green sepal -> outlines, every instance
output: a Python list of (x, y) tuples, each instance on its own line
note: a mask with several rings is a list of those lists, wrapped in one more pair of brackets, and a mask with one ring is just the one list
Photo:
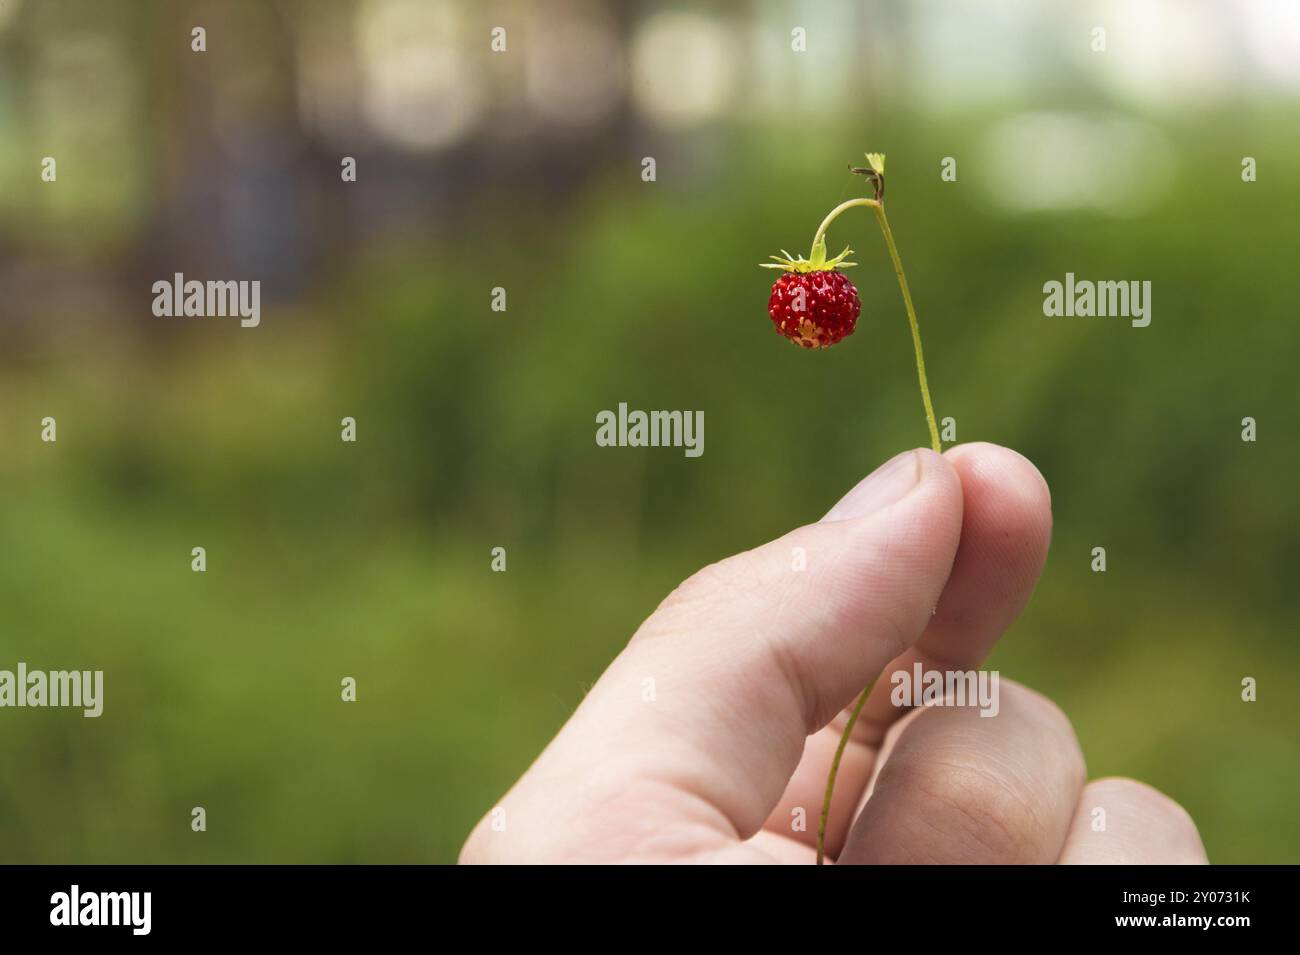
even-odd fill
[(824, 237), (820, 238), (812, 247), (809, 257), (794, 257), (782, 249), (783, 256), (769, 256), (774, 261), (770, 263), (760, 263), (760, 267), (777, 268), (796, 273), (805, 273), (851, 267), (858, 263), (845, 261), (852, 251), (848, 246), (838, 255), (828, 259)]

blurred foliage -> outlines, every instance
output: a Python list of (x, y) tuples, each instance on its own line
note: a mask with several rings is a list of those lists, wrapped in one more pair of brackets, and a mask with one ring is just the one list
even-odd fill
[[(779, 247), (802, 251), (823, 212), (861, 186), (843, 168), (869, 146), (890, 153), (890, 214), (917, 300), (939, 415), (955, 415), (960, 438), (1014, 446), (1038, 464), (1052, 486), (1057, 528), (1039, 592), (990, 664), (1056, 699), (1073, 720), (1094, 775), (1134, 775), (1166, 791), (1190, 810), (1215, 862), (1295, 862), (1300, 856), (1295, 569), (1300, 566), (1294, 357), (1300, 344), (1293, 299), (1300, 158), (1290, 103), (1203, 115), (1165, 127), (1179, 157), (1172, 189), (1152, 208), (1125, 220), (1085, 211), (1011, 216), (968, 184), (939, 181), (938, 156), (975, 154), (982, 131), (1015, 104), (934, 123), (910, 110), (885, 108), (793, 137), (758, 119), (717, 123), (658, 142), (659, 182), (639, 181), (646, 130), (606, 142), (601, 164), (560, 189), (533, 175), (493, 175), (430, 229), (393, 229), (321, 255), (299, 293), (268, 304), (257, 331), (219, 323), (158, 326), (143, 290), (173, 269), (156, 249), (145, 265), (110, 246), (88, 261), (54, 248), (33, 199), (5, 227), (9, 250), (73, 277), (99, 270), (122, 277), (123, 294), (93, 301), (17, 290), (9, 269), (5, 302), (28, 294), (40, 331), (0, 322), (0, 666), (103, 668), (108, 701), (98, 721), (60, 710), (0, 711), (0, 853), (7, 862), (451, 861), (468, 830), (543, 747), (636, 626), (666, 592), (697, 567), (814, 519), (877, 462), (926, 438), (899, 294), (871, 218), (849, 214), (831, 230), (831, 244), (854, 243), (864, 308), (857, 334), (825, 354), (798, 351), (773, 334), (764, 309), (772, 276), (755, 266)], [(595, 413), (623, 401), (633, 407), (705, 410), (705, 454), (596, 447)], [(1064, 276), (1152, 280), (1153, 324), (1042, 317), (1042, 283)], [(1266, 181), (1245, 187), (1237, 176), (1241, 142), (1268, 160)], [(166, 202), (128, 175), (130, 204)], [(338, 702), (342, 676), (357, 677), (359, 703)], [(190, 807), (207, 807), (209, 832), (189, 832)], [(58, 418), (58, 444), (37, 440), (44, 415)], [(338, 441), (342, 416), (357, 417), (359, 442)], [(1089, 572), (1091, 547), (1107, 547), (1109, 572)], [(508, 573), (489, 572), (490, 549), (508, 548)], [(191, 573), (189, 549), (207, 547), (208, 573)], [(1259, 679), (1259, 702), (1240, 702), (1242, 677)], [(1244, 415), (1259, 419), (1259, 442), (1239, 440)], [(507, 287), (508, 312), (489, 311), (489, 290)], [(160, 211), (139, 206), (126, 220), (157, 221)]]

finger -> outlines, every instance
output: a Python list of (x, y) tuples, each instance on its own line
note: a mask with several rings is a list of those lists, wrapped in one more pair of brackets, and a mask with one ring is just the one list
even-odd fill
[(838, 861), (842, 863), (965, 864), (1054, 863), (1060, 855), (1085, 778), (1084, 760), (1065, 714), (1044, 697), (1010, 681), (999, 681), (996, 716), (984, 717), (976, 706), (933, 706), (914, 711), (898, 728), (862, 813), (854, 825)]
[[(877, 750), (888, 726), (906, 712), (890, 703), (891, 677), (898, 670), (910, 675), (918, 662), (924, 670), (965, 670), (978, 666), (1025, 606), (1039, 578), (1050, 543), (1052, 521), (1050, 495), (1045, 481), (1031, 462), (1015, 452), (989, 443), (960, 445), (945, 454), (962, 482), (963, 510), (961, 538), (951, 574), (933, 616), (917, 643), (885, 668), (863, 710), (841, 763), (827, 829), (827, 851), (833, 858), (841, 849), (872, 771)], [(814, 845), (816, 825), (800, 831), (791, 827), (799, 808), (820, 812), (829, 767), (849, 713), (844, 711), (824, 729), (810, 738), (789, 786), (767, 823), (769, 829)]]
[(950, 572), (961, 527), (961, 485), (949, 462), (929, 450), (901, 454), (858, 484), (821, 523), (803, 527), (776, 541), (706, 568), (678, 588), (650, 617), (588, 695), (570, 721), (504, 802), (517, 859), (527, 839), (528, 853), (570, 837), (575, 813), (589, 830), (607, 820), (634, 796), (640, 816), (630, 831), (622, 815), (608, 830), (623, 839), (655, 836), (655, 851), (670, 851), (671, 833), (706, 831), (732, 839), (754, 835), (780, 797), (809, 734), (824, 725), (885, 665), (919, 637)]
[(1083, 790), (1060, 860), (1061, 864), (1129, 864), (1152, 865), (1207, 864), (1208, 860), (1196, 826), (1186, 811), (1177, 803), (1157, 790), (1131, 779), (1108, 778), (1089, 783)]
[(767, 864), (798, 865), (810, 865), (816, 862), (816, 854), (814, 846), (790, 839), (783, 835), (763, 828), (744, 843), (744, 847), (761, 853)]

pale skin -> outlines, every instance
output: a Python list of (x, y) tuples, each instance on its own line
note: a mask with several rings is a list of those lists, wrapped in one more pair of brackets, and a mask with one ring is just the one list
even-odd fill
[[(975, 670), (1024, 608), (1043, 568), (1051, 535), (1051, 501), (1046, 483), (1028, 459), (995, 445), (969, 443), (941, 455), (929, 450), (906, 451), (863, 480), (820, 521), (704, 569), (679, 586), (644, 623), (539, 758), (472, 832), (460, 856), (467, 863), (811, 863), (829, 764), (850, 708), (863, 687), (876, 680), (840, 766), (827, 833), (827, 860), (844, 863), (1205, 863), (1206, 854), (1192, 819), (1175, 801), (1140, 782), (1116, 778), (1088, 781), (1083, 755), (1067, 717), (1049, 700), (1001, 675), (999, 714), (984, 719), (976, 707), (899, 708), (890, 702), (890, 674), (921, 661), (926, 669)], [(795, 548), (803, 548), (807, 569), (795, 571)]]

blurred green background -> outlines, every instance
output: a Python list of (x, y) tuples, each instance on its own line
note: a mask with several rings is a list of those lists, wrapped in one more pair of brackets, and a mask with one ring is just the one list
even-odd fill
[[(831, 228), (830, 244), (856, 246), (863, 314), (855, 336), (829, 352), (802, 352), (774, 334), (764, 308), (773, 275), (755, 266), (780, 247), (803, 252), (822, 214), (864, 186), (844, 168), (869, 148), (889, 153), (891, 218), (917, 301), (938, 414), (956, 418), (958, 439), (1003, 442), (1034, 459), (1052, 485), (1057, 530), (1040, 589), (990, 664), (1056, 699), (1075, 723), (1093, 775), (1135, 775), (1188, 807), (1215, 862), (1300, 862), (1296, 623), (1300, 520), (1296, 499), (1300, 23), (1290, 3), (886, 3), (164, 2), (0, 2), (0, 667), (104, 669), (107, 705), (98, 721), (67, 710), (0, 710), (0, 860), (7, 862), (451, 861), (472, 824), (525, 769), (657, 600), (697, 567), (814, 519), (878, 462), (926, 439), (901, 299), (870, 215), (850, 213)], [(152, 316), (152, 283), (172, 276), (262, 280), (262, 324)], [(595, 446), (595, 413), (623, 401), (636, 408), (705, 410), (705, 453)], [(1042, 284), (1077, 277), (1152, 281), (1152, 323), (1043, 317)], [(342, 677), (358, 679), (358, 703), (339, 702)], [(190, 548), (207, 547), (208, 572), (190, 572)], [(358, 442), (339, 441), (341, 417), (357, 418)], [(1090, 572), (1092, 547), (1107, 547), (1109, 571)], [(58, 443), (40, 441), (42, 417), (58, 419)], [(358, 182), (341, 182), (341, 157), (357, 158)], [(508, 572), (489, 571), (494, 546), (508, 549)], [(209, 831), (190, 832), (190, 808), (202, 805)], [(58, 182), (40, 180), (42, 157), (56, 157)], [(1258, 702), (1241, 702), (1242, 678), (1258, 680)], [(207, 29), (207, 53), (190, 50), (192, 27)], [(1240, 439), (1244, 416), (1258, 419), (1258, 442)], [(506, 52), (490, 51), (492, 27), (507, 28)], [(1244, 156), (1257, 158), (1258, 182), (1241, 181)], [(957, 181), (940, 180), (942, 157), (957, 159)], [(489, 309), (495, 286), (508, 290), (507, 312)], [(657, 181), (641, 181), (644, 156), (656, 158)]]

